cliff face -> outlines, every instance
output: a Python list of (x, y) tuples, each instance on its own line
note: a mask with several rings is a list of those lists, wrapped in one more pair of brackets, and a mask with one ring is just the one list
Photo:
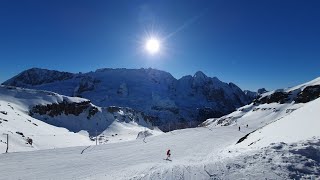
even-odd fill
[(193, 76), (185, 76), (180, 79), (176, 79), (170, 74), (163, 71), (152, 69), (100, 69), (93, 72), (75, 74), (34, 68), (23, 72), (2, 84), (7, 85), (25, 87), (36, 89), (47, 90), (70, 96), (76, 96), (88, 99), (93, 103), (101, 107), (108, 106), (116, 106), (129, 107), (145, 113), (154, 118), (155, 124), (166, 130), (168, 122), (175, 124), (176, 126), (188, 124), (196, 125), (210, 117), (218, 117), (231, 112), (237, 108), (251, 102), (252, 97), (246, 95), (239, 87), (232, 83), (225, 83), (214, 77), (208, 77), (203, 73), (199, 71)]
[(308, 86), (304, 87), (306, 88), (300, 89), (300, 88), (288, 91), (284, 91), (282, 90), (274, 92), (273, 93), (259, 98), (254, 100), (253, 102), (256, 103), (260, 104), (271, 103), (279, 103), (281, 104), (294, 102), (295, 103), (306, 103), (316, 99), (320, 96), (320, 85), (312, 85)]
[(86, 110), (88, 110), (88, 114), (87, 119), (89, 119), (98, 112), (97, 108), (91, 105), (90, 101), (77, 102), (73, 102), (61, 101), (63, 102), (49, 104), (45, 105), (37, 105), (31, 108), (30, 113), (29, 113), (31, 116), (35, 114), (44, 115), (49, 115), (47, 116), (53, 117), (61, 115), (71, 115), (78, 116)]

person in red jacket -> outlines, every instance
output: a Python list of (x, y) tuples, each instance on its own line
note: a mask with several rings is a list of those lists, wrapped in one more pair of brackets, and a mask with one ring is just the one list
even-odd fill
[(170, 149), (168, 149), (167, 152), (167, 161), (170, 157), (171, 153), (170, 154)]

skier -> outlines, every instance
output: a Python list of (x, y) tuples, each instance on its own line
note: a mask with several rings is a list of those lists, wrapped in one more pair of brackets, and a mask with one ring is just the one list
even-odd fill
[(33, 141), (31, 138), (27, 137), (27, 143), (31, 145), (32, 147)]
[(239, 132), (240, 130), (240, 125), (239, 127)]
[(248, 129), (248, 124), (246, 126)]
[(167, 152), (167, 156), (166, 160), (169, 160), (171, 153), (170, 154), (170, 149), (168, 149)]

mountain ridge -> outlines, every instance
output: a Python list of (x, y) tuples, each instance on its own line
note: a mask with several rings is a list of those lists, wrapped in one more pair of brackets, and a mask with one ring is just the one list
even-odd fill
[(208, 77), (202, 71), (197, 71), (193, 76), (189, 75), (183, 77), (179, 79), (174, 78), (170, 73), (152, 68), (131, 69), (121, 68), (114, 69), (110, 68), (103, 68), (85, 73), (74, 73), (62, 72), (37, 68), (33, 68), (22, 72), (1, 84), (6, 85), (15, 86), (19, 87), (51, 91), (68, 96), (74, 96), (83, 97), (90, 100), (95, 104), (99, 106), (113, 106), (130, 107), (145, 113), (156, 118), (156, 125), (167, 131), (167, 122), (174, 123), (176, 128), (181, 128), (178, 124), (192, 124), (195, 126), (210, 117), (217, 117), (229, 113), (242, 106), (251, 102), (253, 98), (245, 94), (238, 86), (233, 83), (226, 83), (221, 81), (216, 77)]

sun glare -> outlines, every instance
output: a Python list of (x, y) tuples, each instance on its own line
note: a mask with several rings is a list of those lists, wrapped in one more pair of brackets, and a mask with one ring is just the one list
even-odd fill
[(155, 53), (159, 52), (160, 48), (160, 41), (156, 38), (151, 38), (147, 40), (145, 45), (145, 49), (151, 54), (157, 54)]

